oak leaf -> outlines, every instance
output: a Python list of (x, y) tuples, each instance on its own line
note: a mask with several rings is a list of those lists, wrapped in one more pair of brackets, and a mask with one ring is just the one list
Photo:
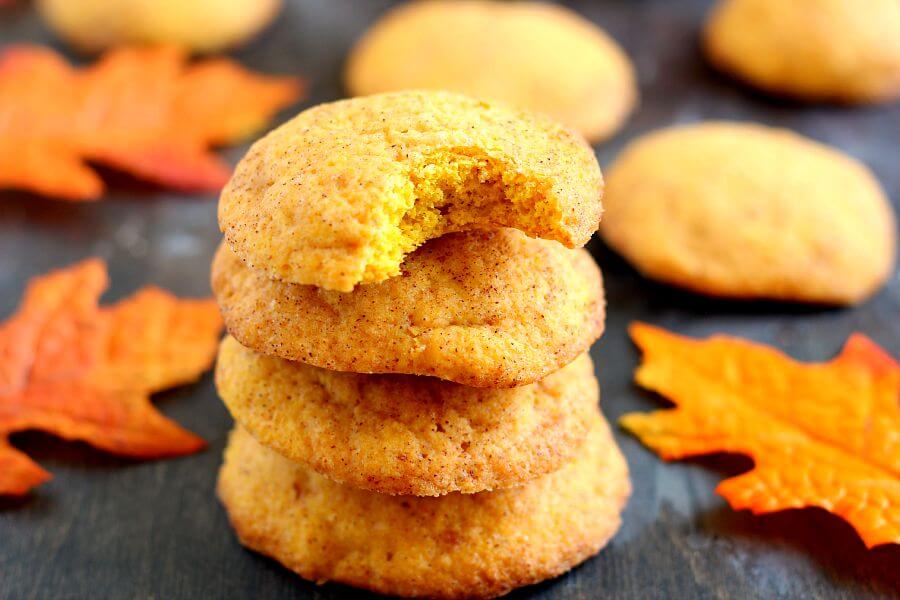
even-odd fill
[(213, 300), (182, 300), (151, 286), (116, 304), (100, 308), (97, 301), (107, 285), (106, 265), (96, 258), (32, 280), (17, 313), (0, 325), (0, 494), (21, 495), (51, 476), (8, 442), (9, 433), (37, 429), (71, 440), (81, 440), (103, 450), (123, 456), (148, 459), (184, 455), (204, 448), (204, 441), (160, 414), (148, 401), (152, 393), (197, 379), (212, 364), (222, 324)]
[(0, 53), (0, 187), (16, 188), (69, 200), (99, 199), (104, 188), (101, 178), (85, 162), (100, 164), (167, 187), (190, 191), (218, 191), (230, 176), (230, 167), (210, 151), (210, 146), (237, 142), (263, 127), (277, 111), (299, 99), (303, 86), (297, 78), (258, 76), (225, 59), (209, 59), (189, 65), (187, 54), (173, 47), (123, 48), (110, 51), (91, 67), (75, 69), (53, 50), (38, 46), (13, 46)]
[(704, 340), (689, 339), (639, 322), (630, 327), (630, 334), (645, 356), (635, 378), (639, 385), (662, 394), (677, 406), (673, 409), (624, 415), (620, 423), (666, 460), (719, 452), (747, 454), (755, 461), (754, 469), (723, 481), (716, 489), (736, 509), (749, 509), (757, 514), (802, 507), (820, 507), (849, 521), (868, 547), (900, 541), (900, 364), (861, 333), (850, 337), (840, 355), (827, 363), (801, 363), (770, 347), (721, 334)]

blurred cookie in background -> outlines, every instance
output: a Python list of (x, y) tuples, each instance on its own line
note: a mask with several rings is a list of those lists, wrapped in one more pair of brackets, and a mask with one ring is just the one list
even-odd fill
[(710, 60), (719, 68), (769, 92), (814, 101), (829, 101), (847, 103), (871, 103), (888, 101), (900, 97), (900, 3), (896, 0), (721, 0), (710, 14), (705, 31), (705, 47)]
[(258, 33), (275, 18), (281, 7), (283, 0), (37, 0), (36, 5), (45, 22), (55, 33), (80, 50), (90, 52), (97, 52), (118, 44), (173, 44), (203, 53), (220, 51), (243, 43)]
[(791, 132), (752, 124), (710, 122), (668, 129), (647, 135), (628, 146), (609, 169), (601, 230), (602, 238), (646, 276), (705, 294), (746, 299), (759, 298), (832, 304), (855, 304), (872, 294), (884, 283), (893, 268), (896, 250), (896, 220), (888, 200), (872, 173), (858, 161), (834, 149)]
[(444, 89), (497, 100), (544, 113), (577, 130), (593, 143), (605, 139), (621, 127), (637, 100), (634, 68), (618, 44), (598, 27), (570, 10), (559, 6), (535, 2), (503, 2), (479, 0), (435, 0), (405, 4), (389, 12), (366, 33), (350, 53), (345, 74), (346, 86), (352, 95), (363, 95), (405, 89)]

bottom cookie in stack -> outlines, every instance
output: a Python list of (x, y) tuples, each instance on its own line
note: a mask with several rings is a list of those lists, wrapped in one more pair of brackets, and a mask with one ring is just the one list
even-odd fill
[(317, 582), (336, 581), (385, 594), (435, 598), (496, 597), (518, 587), (555, 577), (597, 553), (616, 532), (630, 488), (626, 463), (612, 438), (609, 428), (597, 409), (590, 419), (590, 430), (571, 461), (558, 470), (514, 488), (471, 494), (453, 493), (438, 497), (391, 496), (346, 486), (325, 477), (261, 445), (239, 425), (231, 434), (217, 490), (242, 544), (275, 559), (303, 577)]

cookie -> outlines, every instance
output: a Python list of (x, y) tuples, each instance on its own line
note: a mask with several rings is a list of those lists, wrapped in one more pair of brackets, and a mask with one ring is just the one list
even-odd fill
[(896, 222), (890, 205), (874, 176), (864, 165), (838, 151), (788, 131), (749, 124), (714, 122), (668, 129), (645, 136), (628, 147), (610, 168), (605, 217), (601, 231), (603, 238), (647, 276), (709, 295), (739, 298), (761, 298), (835, 304), (855, 304), (873, 293), (883, 284), (893, 267), (896, 250)]
[(710, 60), (721, 69), (769, 92), (814, 101), (833, 101), (847, 103), (870, 103), (888, 101), (900, 96), (900, 4), (895, 0), (866, 0), (859, 2), (844, 0), (721, 0), (711, 13), (705, 28), (705, 47)]
[(328, 369), (364, 373), (390, 373), (428, 375), (475, 387), (510, 387), (536, 382), (582, 354), (603, 333), (604, 301), (600, 271), (586, 250), (570, 251), (555, 242), (532, 239), (513, 229), (449, 234), (429, 242), (406, 258), (402, 274), (377, 285), (360, 286), (351, 293), (328, 291), (309, 285), (288, 284), (268, 279), (265, 274), (248, 268), (223, 244), (212, 265), (212, 286), (229, 332), (244, 345), (259, 352)]
[(398, 274), (403, 257), (425, 241), (455, 231), (513, 226), (532, 236), (556, 240), (571, 248), (584, 245), (597, 227), (601, 210), (602, 177), (592, 150), (580, 136), (547, 119), (452, 93), (419, 91), (378, 95), (324, 104), (308, 110), (256, 142), (237, 167), (219, 200), (219, 224), (232, 250), (252, 268), (284, 282), (316, 285), (330, 290), (351, 291), (357, 284), (380, 282)]
[(545, 114), (573, 128), (592, 141), (604, 140), (618, 130), (636, 103), (637, 93), (633, 66), (618, 44), (597, 26), (563, 6), (534, 2), (510, 2), (475, 0), (440, 0), (404, 4), (391, 10), (364, 35), (351, 52), (345, 71), (346, 86), (352, 95), (363, 95), (407, 89), (444, 89), (497, 100)]
[(263, 447), (241, 428), (232, 433), (219, 479), (218, 492), (241, 542), (250, 549), (268, 555), (305, 578), (319, 583), (333, 581), (392, 595), (438, 598), (485, 598), (498, 596), (519, 587), (557, 576), (598, 552), (615, 533), (630, 489), (627, 466), (601, 417), (595, 413), (591, 431), (576, 459), (561, 469), (518, 488), (468, 495), (455, 493), (437, 498), (383, 495), (338, 484)]
[(557, 469), (576, 452), (586, 433), (600, 396), (590, 357), (585, 353), (565, 367), (534, 384), (503, 390), (469, 387), (432, 378), (403, 375), (368, 375), (331, 371), (255, 353), (229, 337), (222, 343), (216, 368), (216, 381), (219, 394), (237, 422), (267, 447), (338, 482), (380, 493), (435, 496), (457, 491), (468, 493), (512, 487)]
[(256, 34), (274, 19), (281, 7), (282, 0), (37, 0), (36, 6), (43, 19), (54, 32), (81, 50), (94, 52), (124, 44), (174, 44), (200, 52), (213, 52), (238, 45)]

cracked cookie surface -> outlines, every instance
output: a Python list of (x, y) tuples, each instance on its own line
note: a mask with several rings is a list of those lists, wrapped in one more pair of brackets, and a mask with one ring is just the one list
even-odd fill
[(606, 215), (600, 232), (607, 243), (645, 275), (701, 293), (718, 296), (842, 304), (855, 304), (875, 292), (892, 272), (896, 252), (896, 222), (889, 200), (867, 167), (839, 151), (789, 131), (744, 123), (712, 122), (664, 129), (632, 142), (609, 169)]
[(431, 241), (406, 258), (402, 275), (376, 285), (363, 285), (348, 293), (329, 291), (309, 285), (289, 284), (268, 279), (265, 274), (247, 268), (223, 243), (213, 261), (212, 286), (229, 332), (242, 344), (261, 353), (303, 362), (327, 369), (365, 373), (397, 373), (433, 376), (476, 387), (512, 387), (537, 381), (584, 353), (604, 330), (604, 299), (600, 272), (587, 250), (567, 250), (555, 242), (530, 238), (515, 229), (450, 234)]
[(383, 495), (338, 484), (262, 446), (240, 427), (232, 432), (219, 478), (218, 494), (241, 541), (247, 547), (271, 557), (305, 578), (316, 582), (335, 581), (390, 595), (439, 598), (487, 598), (501, 595), (513, 589), (559, 575), (598, 552), (618, 529), (622, 510), (630, 490), (627, 466), (600, 414), (594, 412), (591, 431), (575, 458), (562, 469), (516, 488), (476, 494), (451, 494), (437, 498)]
[(403, 4), (392, 10), (374, 24), (352, 50), (346, 67), (345, 82), (352, 95), (362, 95), (406, 89), (444, 89), (502, 101), (548, 115), (579, 131), (589, 140), (598, 141), (608, 137), (619, 128), (636, 103), (637, 93), (633, 68), (628, 58), (615, 41), (594, 24), (567, 8), (542, 2), (515, 2), (475, 0), (439, 0)]
[(358, 98), (319, 105), (304, 112), (255, 143), (241, 161), (219, 198), (219, 224), (231, 248), (247, 265), (283, 282), (317, 285), (330, 290), (349, 291), (361, 283), (377, 283), (399, 274), (403, 258), (424, 242), (450, 232), (515, 226), (532, 237), (551, 239), (573, 248), (584, 245), (598, 226), (601, 211), (602, 177), (593, 152), (581, 136), (544, 117), (447, 92), (409, 91)]
[(512, 487), (555, 470), (578, 451), (600, 397), (591, 359), (585, 353), (562, 369), (533, 384), (510, 389), (473, 388), (433, 378), (404, 375), (369, 375), (332, 371), (255, 353), (228, 336), (221, 345), (216, 367), (216, 382), (219, 394), (237, 422), (265, 446), (336, 481), (380, 493), (437, 496), (456, 491), (467, 493)]

